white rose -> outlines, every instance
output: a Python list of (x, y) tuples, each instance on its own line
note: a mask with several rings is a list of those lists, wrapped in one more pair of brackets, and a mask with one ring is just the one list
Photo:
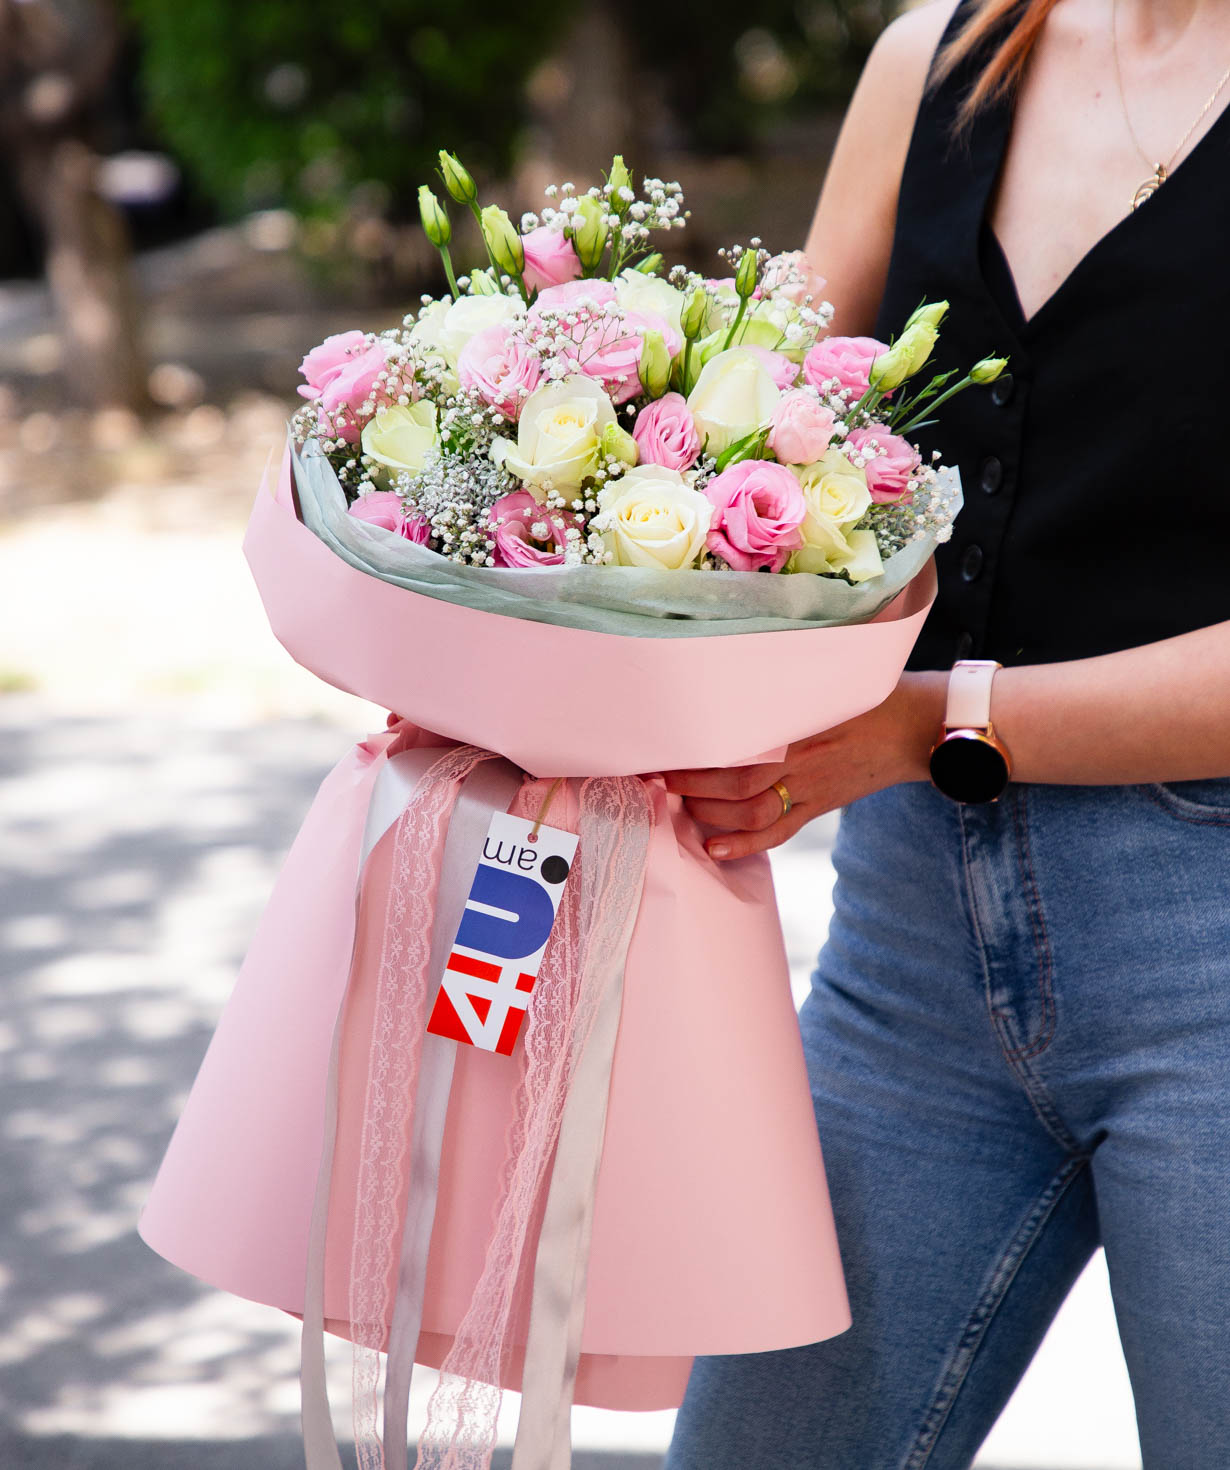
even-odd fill
[(422, 346), (425, 351), (444, 353), (441, 332), (443, 321), (453, 303), (448, 298), (431, 301), (421, 309), (414, 324), (408, 332), (410, 340)]
[(846, 573), (854, 583), (858, 583), (883, 574), (883, 565), (874, 530), (865, 529), (851, 531), (848, 536), (852, 555), (835, 566), (834, 570)]
[(599, 513), (590, 524), (601, 533), (617, 564), (664, 570), (679, 570), (691, 567), (703, 550), (713, 514), (712, 504), (703, 494), (691, 487), (680, 472), (654, 464), (645, 464), (634, 468), (602, 489), (599, 496)]
[(836, 523), (844, 531), (863, 518), (872, 502), (864, 470), (855, 465), (838, 447), (830, 447), (820, 459), (806, 465), (789, 467), (799, 482), (810, 510)]
[(575, 373), (535, 391), (526, 399), (519, 418), (517, 442), (497, 437), (491, 448), (491, 459), (522, 480), (535, 494), (549, 487), (562, 491), (575, 490), (597, 468), (602, 432), (617, 420), (610, 398), (594, 380)]
[(718, 455), (733, 443), (769, 423), (780, 394), (771, 376), (761, 362), (750, 352), (732, 349), (717, 354), (706, 362), (687, 401), (698, 431), (706, 442), (706, 454)]
[(614, 281), (617, 304), (625, 310), (655, 313), (666, 319), (677, 333), (682, 335), (681, 316), (685, 299), (682, 293), (663, 278), (626, 268)]
[(864, 473), (837, 449), (831, 449), (819, 460), (804, 466), (789, 466), (800, 484), (808, 511), (801, 527), (805, 545), (790, 558), (789, 571), (824, 573), (847, 571), (856, 582), (880, 573), (880, 559), (873, 532), (852, 529), (872, 504)]
[(462, 349), (477, 332), (498, 324), (509, 323), (515, 318), (524, 314), (525, 308), (521, 301), (504, 294), (463, 296), (451, 304), (441, 319), (438, 331), (440, 349), (451, 367), (455, 368)]
[(436, 406), (424, 398), (408, 406), (390, 406), (379, 409), (362, 431), (361, 446), (364, 453), (374, 459), (388, 471), (415, 474), (422, 470), (427, 458), (439, 445)]

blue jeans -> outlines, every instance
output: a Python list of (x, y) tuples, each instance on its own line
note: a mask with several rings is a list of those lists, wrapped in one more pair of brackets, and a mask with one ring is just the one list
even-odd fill
[(995, 806), (959, 808), (924, 785), (897, 786), (859, 802), (844, 812), (836, 848), (835, 917), (800, 1016), (855, 1323), (842, 1337), (792, 1350), (697, 1360), (667, 1463), (668, 1470), (952, 1470), (970, 1465), (1075, 1279), (1099, 1243), (1105, 1247), (1121, 1340), (1133, 1383), (1145, 1470), (1226, 1470), (1230, 1463), (1230, 780), (1127, 787), (1016, 786)]

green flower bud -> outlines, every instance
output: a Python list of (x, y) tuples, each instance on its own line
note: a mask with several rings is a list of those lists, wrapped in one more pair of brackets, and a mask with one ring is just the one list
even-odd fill
[(616, 154), (613, 159), (608, 179), (611, 206), (614, 212), (622, 216), (627, 210), (631, 202), (621, 199), (620, 191), (631, 187), (631, 177), (621, 154)]
[(906, 376), (911, 376), (920, 371), (930, 356), (939, 335), (936, 327), (923, 320), (917, 320), (906, 327), (896, 345), (907, 355), (908, 366)]
[(606, 201), (585, 194), (579, 201), (572, 217), (571, 236), (579, 259), (584, 269), (592, 270), (598, 266), (606, 246), (609, 234), (609, 227), (606, 221)]
[(439, 249), (448, 245), (451, 239), (451, 226), (447, 212), (431, 189), (426, 185), (419, 187), (418, 196), (420, 216), (424, 230), (430, 242)]
[(742, 254), (735, 275), (735, 288), (739, 296), (745, 299), (750, 298), (756, 289), (759, 267), (758, 257), (756, 250), (748, 249)]
[(639, 273), (650, 275), (657, 274), (664, 262), (662, 253), (656, 252), (644, 258), (636, 265), (635, 270)]
[(520, 236), (506, 212), (496, 205), (488, 205), (481, 209), (481, 226), (484, 239), (494, 264), (500, 270), (514, 276), (520, 276), (524, 270), (525, 262), (524, 250)]
[(477, 189), (472, 177), (456, 157), (444, 150), (440, 150), (438, 155), (441, 175), (448, 192), (456, 202), (469, 205), (477, 199)]
[(606, 425), (600, 437), (600, 454), (603, 459), (614, 458), (629, 466), (635, 466), (639, 460), (639, 450), (634, 437), (614, 421)]
[(492, 270), (488, 269), (478, 269), (470, 273), (469, 295), (497, 295), (502, 294), (501, 288)]
[(646, 392), (653, 398), (661, 397), (668, 389), (671, 366), (671, 357), (662, 333), (652, 328), (644, 332), (639, 368), (640, 381)]
[(973, 383), (980, 385), (990, 384), (1002, 375), (1008, 363), (1008, 358), (989, 358), (978, 361), (970, 370), (969, 375)]
[(681, 329), (686, 339), (693, 340), (700, 336), (706, 325), (711, 301), (706, 291), (701, 287), (696, 287), (686, 299), (681, 315)]
[(938, 328), (949, 309), (949, 304), (946, 300), (934, 303), (925, 303), (914, 312), (907, 321), (903, 330), (908, 331), (914, 326), (921, 323), (932, 328)]
[(910, 375), (909, 368), (909, 353), (899, 341), (875, 359), (872, 364), (868, 375), (870, 387), (880, 393), (884, 394), (889, 393), (901, 386)]

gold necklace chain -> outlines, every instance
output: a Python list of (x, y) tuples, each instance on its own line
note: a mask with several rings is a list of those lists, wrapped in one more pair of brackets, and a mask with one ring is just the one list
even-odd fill
[(1222, 75), (1215, 88), (1165, 163), (1151, 163), (1149, 156), (1142, 147), (1133, 126), (1124, 91), (1117, 38), (1117, 0), (1112, 0), (1111, 35), (1113, 57), (1117, 86), (1124, 118), (1133, 143), (1142, 159), (1152, 170), (1152, 176), (1138, 187), (1131, 202), (1132, 210), (1136, 209), (1168, 179), (1170, 169), (1199, 124), (1207, 114), (1230, 80), (1230, 66)]

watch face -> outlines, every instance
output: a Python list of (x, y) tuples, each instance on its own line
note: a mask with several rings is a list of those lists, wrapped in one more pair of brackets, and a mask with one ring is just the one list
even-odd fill
[(1009, 768), (1004, 756), (994, 743), (976, 732), (955, 732), (936, 746), (930, 757), (930, 769), (933, 782), (942, 793), (956, 801), (966, 803), (984, 803), (993, 801), (1002, 795), (1009, 781)]

